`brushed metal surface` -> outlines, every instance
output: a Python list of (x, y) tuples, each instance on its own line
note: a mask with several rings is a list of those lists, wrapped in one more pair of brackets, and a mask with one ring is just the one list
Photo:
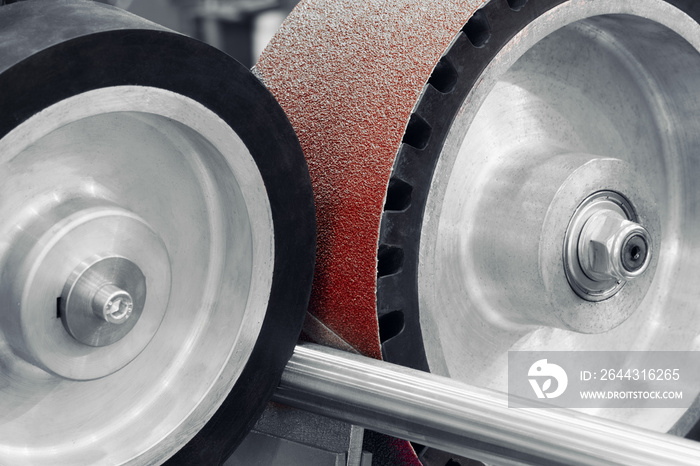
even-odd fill
[(313, 344), (298, 345), (283, 374), (282, 381), (275, 397), (277, 401), (412, 441), (497, 465), (533, 464), (538, 465), (656, 465), (660, 464), (695, 465), (700, 458), (700, 443), (564, 409), (509, 408), (506, 394), (473, 386), (432, 374)]

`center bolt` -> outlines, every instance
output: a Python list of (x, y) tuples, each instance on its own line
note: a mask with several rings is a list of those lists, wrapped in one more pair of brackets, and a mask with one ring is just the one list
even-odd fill
[(67, 332), (80, 343), (95, 347), (103, 347), (115, 343), (126, 336), (139, 322), (145, 307), (147, 291), (145, 275), (136, 264), (125, 258), (116, 256), (98, 258), (92, 263), (86, 261), (80, 264), (65, 283), (60, 301), (59, 315)]
[(92, 307), (93, 311), (97, 316), (106, 321), (113, 324), (124, 324), (132, 314), (134, 306), (132, 297), (129, 293), (113, 285), (108, 284), (100, 288), (95, 295), (92, 302)]
[(617, 212), (610, 210), (602, 210), (593, 214), (586, 222), (581, 232), (578, 245), (579, 262), (584, 273), (591, 279), (595, 281), (604, 281), (612, 279), (628, 281), (642, 275), (649, 265), (651, 254), (650, 255), (651, 238), (647, 230), (640, 225), (625, 218)]
[(640, 219), (644, 218), (645, 225), (656, 225), (653, 215), (648, 214), (644, 217), (640, 217), (631, 202), (623, 195), (615, 191), (604, 190), (591, 194), (577, 207), (569, 222), (564, 239), (563, 262), (567, 280), (573, 291), (586, 301), (601, 302), (615, 295), (630, 281), (642, 282), (641, 277), (654, 267), (652, 231), (641, 225)]
[(636, 234), (626, 239), (622, 249), (622, 262), (623, 268), (631, 273), (636, 272), (641, 269), (648, 266), (649, 246), (648, 239), (642, 235)]

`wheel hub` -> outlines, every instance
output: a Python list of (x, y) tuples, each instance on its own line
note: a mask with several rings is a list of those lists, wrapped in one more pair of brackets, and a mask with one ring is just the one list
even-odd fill
[(637, 222), (637, 215), (629, 201), (622, 195), (613, 191), (601, 191), (590, 196), (578, 207), (569, 224), (564, 242), (564, 264), (569, 283), (574, 291), (583, 299), (596, 302), (612, 297), (624, 286), (627, 281), (636, 279), (646, 272), (651, 261), (652, 251), (652, 239), (650, 233)]
[[(87, 196), (65, 198), (57, 195), (55, 199), (39, 196), (7, 215), (8, 224), (18, 226), (19, 234), (11, 236), (11, 253), (6, 260), (6, 270), (14, 276), (14, 285), (5, 296), (15, 304), (14, 310), (6, 319), (7, 324), (20, 330), (10, 340), (15, 350), (29, 362), (62, 377), (75, 380), (89, 380), (112, 374), (133, 360), (149, 343), (160, 326), (168, 306), (171, 287), (171, 260), (163, 241), (141, 217), (105, 201)], [(38, 187), (44, 183), (33, 181)], [(150, 292), (147, 306), (147, 288)]]
[(145, 304), (147, 291), (146, 278), (137, 265), (127, 259), (119, 257), (110, 257), (97, 261), (86, 268), (80, 267), (74, 271), (65, 286), (61, 298), (60, 315), (65, 328), (74, 338), (82, 343), (93, 346), (106, 346), (116, 342), (128, 334), (138, 321)]

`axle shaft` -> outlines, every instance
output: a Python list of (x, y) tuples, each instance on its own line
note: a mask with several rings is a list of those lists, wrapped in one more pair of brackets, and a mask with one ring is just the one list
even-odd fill
[(697, 465), (700, 461), (700, 445), (689, 440), (647, 430), (565, 409), (527, 409), (509, 408), (506, 394), (468, 385), (443, 377), (312, 344), (298, 345), (283, 374), (281, 383), (274, 397), (275, 401), (390, 435), (493, 464), (504, 465), (520, 464), (613, 465), (625, 464), (646, 465), (670, 464), (679, 465)]

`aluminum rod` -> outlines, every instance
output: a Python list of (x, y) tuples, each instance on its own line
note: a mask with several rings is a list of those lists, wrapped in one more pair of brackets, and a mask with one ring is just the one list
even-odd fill
[(274, 397), (275, 401), (364, 427), (383, 433), (493, 464), (634, 465), (700, 465), (700, 444), (689, 440), (654, 432), (564, 409), (509, 408), (506, 394), (468, 385), (443, 377), (312, 344), (302, 344), (297, 346), (283, 374), (281, 383)]

